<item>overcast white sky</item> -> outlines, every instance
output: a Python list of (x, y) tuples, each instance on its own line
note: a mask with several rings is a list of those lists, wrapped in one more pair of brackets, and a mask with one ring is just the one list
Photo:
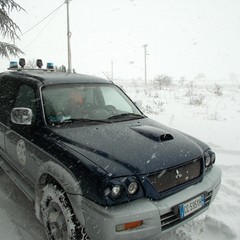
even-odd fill
[[(178, 77), (183, 76), (193, 78), (199, 73), (204, 73), (208, 78), (216, 80), (229, 79), (229, 73), (237, 73), (240, 79), (240, 0), (234, 0), (71, 0), (70, 5), (70, 24), (72, 35), (71, 41), (72, 51), (72, 64), (78, 73), (83, 73), (103, 76), (102, 72), (111, 72), (111, 61), (113, 61), (114, 73), (115, 78), (135, 79), (140, 78), (144, 79), (144, 52), (143, 45), (148, 44), (147, 50), (149, 54), (147, 62), (148, 78), (153, 78), (159, 74), (166, 74)], [(51, 61), (56, 65), (67, 64), (66, 8), (65, 3), (54, 16), (53, 15), (32, 30), (22, 36), (16, 43), (25, 53), (25, 59), (31, 59), (43, 58), (44, 63)], [(27, 12), (15, 13), (11, 15), (21, 29), (23, 33), (29, 29), (63, 3), (65, 0), (16, 0)], [(8, 59), (3, 59), (0, 64), (1, 72), (8, 67)]]

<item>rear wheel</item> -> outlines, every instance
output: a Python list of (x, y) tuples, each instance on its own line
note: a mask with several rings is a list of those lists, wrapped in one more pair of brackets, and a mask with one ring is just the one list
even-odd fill
[(91, 240), (86, 233), (84, 228), (78, 221), (75, 215), (65, 192), (54, 184), (49, 184), (44, 187), (43, 191), (43, 195), (41, 201), (41, 211), (43, 216), (43, 220), (46, 231), (47, 236), (49, 240)]

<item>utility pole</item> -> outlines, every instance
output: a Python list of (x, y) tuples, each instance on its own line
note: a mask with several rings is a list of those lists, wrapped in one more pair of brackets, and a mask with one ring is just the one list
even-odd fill
[(68, 65), (67, 72), (72, 72), (72, 68), (71, 53), (71, 47), (70, 40), (71, 36), (70, 27), (69, 12), (69, 1), (71, 0), (66, 0), (65, 2), (67, 6), (67, 38), (68, 54)]
[(145, 44), (143, 45), (144, 51), (144, 74), (145, 84), (147, 87), (147, 54), (148, 56), (147, 50), (147, 46), (149, 45)]

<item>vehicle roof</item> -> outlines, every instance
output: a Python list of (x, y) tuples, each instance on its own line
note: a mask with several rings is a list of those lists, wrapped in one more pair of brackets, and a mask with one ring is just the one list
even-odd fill
[(68, 83), (105, 83), (112, 84), (112, 82), (108, 80), (94, 76), (87, 75), (83, 74), (79, 74), (62, 72), (49, 71), (39, 70), (35, 69), (37, 70), (15, 70), (2, 73), (5, 75), (13, 75), (14, 77), (18, 77), (25, 78), (23, 77), (29, 78), (33, 78), (40, 81), (45, 85), (59, 84)]

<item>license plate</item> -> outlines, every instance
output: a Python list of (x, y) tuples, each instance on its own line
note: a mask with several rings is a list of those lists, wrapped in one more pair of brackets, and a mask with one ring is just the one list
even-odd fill
[(203, 207), (204, 207), (205, 203), (205, 199), (204, 195), (200, 195), (195, 198), (190, 200), (187, 202), (180, 204), (179, 207), (180, 219), (182, 219), (187, 216), (193, 213), (199, 209)]

